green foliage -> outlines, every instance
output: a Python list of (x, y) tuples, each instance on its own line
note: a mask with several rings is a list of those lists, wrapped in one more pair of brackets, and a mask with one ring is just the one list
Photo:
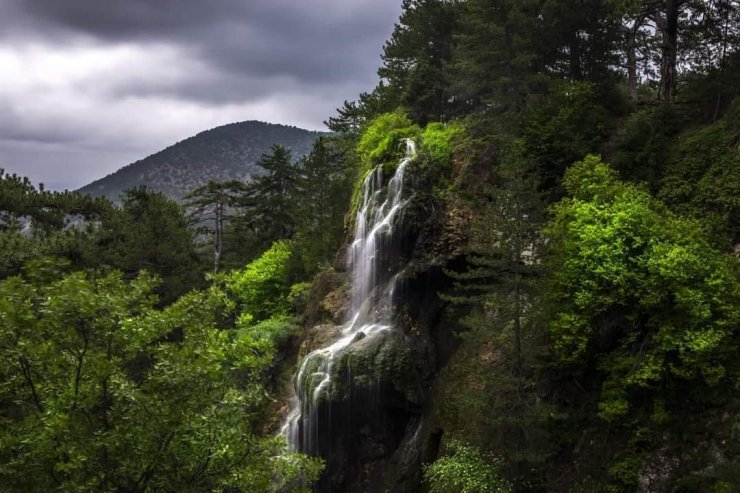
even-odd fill
[(478, 449), (459, 442), (453, 441), (448, 444), (450, 453), (424, 468), (424, 477), (431, 493), (506, 493), (512, 491), (510, 485), (500, 477), (500, 459), (483, 455)]
[(0, 373), (0, 478), (4, 491), (83, 491), (124, 489), (128, 491), (208, 491), (233, 489), (258, 492), (272, 491), (276, 483), (293, 484), (299, 475), (311, 482), (318, 474), (318, 463), (296, 456), (275, 461), (274, 457), (285, 452), (281, 440), (256, 436), (256, 419), (265, 397), (261, 377), (273, 350), (270, 332), (258, 337), (242, 337), (233, 330), (217, 328), (221, 315), (229, 310), (224, 293), (215, 288), (185, 296), (164, 310), (155, 310), (154, 279), (144, 273), (128, 283), (117, 273), (101, 276), (79, 272), (63, 275), (52, 261), (29, 264), (26, 277), (12, 277), (0, 282), (0, 355), (5, 363)]
[(728, 375), (737, 341), (738, 315), (736, 308), (740, 297), (740, 286), (727, 259), (709, 246), (697, 224), (674, 215), (641, 188), (620, 182), (613, 171), (596, 156), (589, 156), (566, 173), (565, 186), (569, 196), (554, 208), (554, 218), (547, 231), (553, 239), (551, 300), (555, 309), (550, 330), (553, 347), (564, 364), (595, 362), (604, 376), (600, 416), (609, 420), (620, 418), (631, 410), (661, 400), (670, 408), (685, 397), (681, 390), (686, 385), (704, 385), (710, 388), (735, 376)]
[(267, 153), (263, 154), (257, 164), (264, 170), (264, 174), (254, 177), (242, 199), (240, 205), (246, 209), (238, 222), (245, 229), (250, 230), (254, 238), (253, 242), (255, 251), (262, 251), (273, 242), (291, 237), (295, 232), (297, 225), (297, 209), (296, 194), (299, 178), (298, 167), (293, 164), (290, 150), (279, 145), (273, 145)]
[(681, 127), (682, 119), (681, 115), (676, 107), (672, 105), (661, 105), (635, 112), (631, 114), (618, 133), (618, 144), (612, 159), (612, 164), (624, 179), (636, 182), (645, 181), (652, 189), (656, 186), (662, 172), (670, 147)]
[(700, 219), (716, 244), (724, 249), (728, 249), (740, 240), (740, 154), (737, 149), (740, 138), (740, 98), (737, 98), (722, 119), (711, 125), (682, 136), (670, 154), (661, 185), (660, 196), (668, 205), (680, 212)]
[(238, 204), (240, 199), (247, 189), (246, 184), (236, 180), (225, 182), (210, 181), (206, 184), (191, 191), (185, 197), (185, 206), (188, 210), (188, 215), (195, 221), (197, 234), (208, 236), (212, 247), (214, 260), (214, 272), (218, 272), (220, 268), (224, 251), (229, 249), (226, 244), (225, 226), (233, 216), (235, 208)]
[(241, 307), (242, 317), (246, 320), (261, 321), (273, 316), (286, 315), (290, 310), (291, 306), (289, 298), (291, 283), (290, 279), (292, 260), (292, 244), (288, 241), (277, 241), (258, 258), (249, 264), (242, 270), (231, 272), (226, 278), (229, 289), (233, 292)]
[(0, 248), (2, 252), (0, 263), (0, 278), (17, 273), (25, 261), (45, 256), (67, 257), (77, 268), (96, 268), (103, 267), (119, 269), (131, 278), (144, 268), (160, 276), (163, 281), (157, 292), (167, 304), (202, 282), (200, 262), (195, 249), (194, 236), (180, 206), (162, 194), (143, 188), (129, 190), (122, 197), (123, 204), (119, 209), (105, 199), (67, 192), (60, 193), (37, 190), (25, 179), (0, 173)]
[(300, 257), (305, 277), (311, 276), (323, 266), (331, 263), (345, 236), (344, 217), (349, 207), (353, 184), (357, 170), (357, 159), (354, 149), (354, 140), (338, 138), (317, 139), (312, 152), (298, 163), (299, 172), (298, 189), (294, 200), (301, 205), (296, 212), (296, 234), (294, 240), (296, 254)]
[(147, 270), (161, 277), (162, 285), (156, 290), (164, 303), (170, 303), (193, 288), (201, 286), (204, 278), (202, 273), (203, 268), (196, 250), (194, 234), (181, 206), (161, 193), (143, 187), (129, 190), (122, 195), (122, 208), (108, 220), (104, 221), (96, 236), (96, 246), (95, 257), (98, 263), (123, 271), (127, 276), (132, 277), (142, 270)]
[[(250, 339), (254, 341), (259, 341), (266, 342), (278, 348), (284, 347), (287, 342), (299, 333), (300, 326), (296, 317), (287, 315), (276, 315), (272, 317), (254, 324), (248, 324), (240, 329), (239, 333), (241, 337)], [(271, 354), (271, 360), (275, 354)]]
[(600, 104), (594, 84), (585, 82), (561, 84), (551, 96), (535, 107), (526, 119), (522, 133), (528, 155), (539, 167), (543, 187), (549, 194), (554, 195), (567, 166), (588, 154), (597, 151), (605, 141), (609, 130), (609, 112)]
[(539, 30), (538, 19), (527, 12), (533, 8), (530, 1), (509, 1), (492, 4), (483, 0), (473, 0), (460, 3), (460, 28), (453, 33), (454, 51), (449, 78), (453, 91), (463, 109), (469, 112), (514, 112), (520, 110), (524, 103), (525, 94), (542, 82), (544, 74), (535, 74), (540, 67), (542, 54), (536, 45)]
[(7, 174), (0, 168), (0, 279), (19, 273), (24, 263), (29, 260), (44, 256), (66, 257), (78, 266), (83, 266), (99, 263), (94, 246), (94, 226), (104, 219), (108, 218), (115, 212), (112, 204), (107, 200), (70, 192), (48, 192), (40, 185), (38, 189), (26, 178)]
[(307, 282), (300, 282), (292, 285), (289, 292), (288, 299), (295, 313), (303, 313), (307, 305), (309, 293), (312, 282), (305, 281)]
[(370, 123), (362, 134), (357, 145), (357, 151), (363, 164), (368, 168), (376, 164), (395, 161), (398, 156), (403, 154), (404, 149), (402, 145), (405, 139), (418, 137), (420, 130), (409, 118), (404, 112), (399, 110), (392, 113), (386, 113), (378, 116)]
[(387, 80), (397, 104), (406, 107), (414, 121), (422, 125), (430, 121), (447, 120), (455, 103), (450, 97), (450, 88), (446, 70), (452, 56), (452, 34), (457, 24), (457, 14), (459, 10), (457, 2), (442, 2), (435, 0), (403, 0), (402, 5), (402, 12), (391, 36), (383, 48), (383, 64), (377, 72), (382, 79)]
[(455, 141), (459, 139), (463, 134), (463, 129), (461, 125), (456, 122), (445, 124), (437, 122), (430, 122), (424, 129), (421, 135), (421, 141), (423, 153), (436, 163), (449, 165), (453, 154)]

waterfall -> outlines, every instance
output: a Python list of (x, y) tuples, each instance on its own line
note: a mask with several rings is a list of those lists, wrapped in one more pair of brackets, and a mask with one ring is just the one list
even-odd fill
[(287, 438), (290, 450), (315, 454), (317, 450), (320, 406), (322, 399), (327, 400), (332, 387), (332, 371), (341, 354), (356, 341), (392, 329), (392, 297), (399, 274), (393, 260), (398, 251), (399, 229), (406, 201), (403, 196), (405, 171), (415, 154), (414, 142), (407, 139), (405, 156), (396, 167), (393, 175), (386, 185), (383, 165), (379, 165), (366, 176), (362, 188), (362, 200), (355, 220), (355, 235), (348, 252), (349, 266), (352, 277), (350, 315), (343, 326), (340, 338), (330, 345), (313, 351), (304, 358), (295, 379), (295, 396), (281, 432)]

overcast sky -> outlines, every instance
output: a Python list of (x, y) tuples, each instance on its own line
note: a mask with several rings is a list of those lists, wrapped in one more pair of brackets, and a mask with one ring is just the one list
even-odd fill
[(342, 103), (375, 86), (382, 47), (400, 13), (400, 0), (0, 0), (0, 168), (26, 176), (53, 189), (74, 189), (200, 131), (235, 121), (260, 120), (318, 130)]

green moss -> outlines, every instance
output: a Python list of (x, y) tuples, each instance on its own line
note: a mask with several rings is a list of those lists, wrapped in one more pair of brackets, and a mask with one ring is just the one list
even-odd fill
[(379, 163), (393, 161), (403, 152), (402, 145), (403, 140), (410, 138), (415, 139), (421, 134), (418, 126), (414, 124), (404, 112), (398, 110), (394, 112), (382, 114), (374, 119), (362, 134), (356, 149), (363, 164), (370, 167)]
[(350, 212), (347, 218), (347, 224), (352, 224), (361, 201), (364, 181), (376, 166), (383, 165), (386, 176), (390, 176), (405, 152), (404, 140), (409, 139), (418, 140), (422, 130), (411, 121), (405, 113), (399, 109), (394, 112), (381, 114), (370, 122), (360, 137), (356, 148), (361, 164), (353, 190)]
[(370, 390), (379, 383), (388, 383), (405, 396), (408, 401), (419, 402), (418, 388), (419, 372), (418, 364), (404, 340), (402, 335), (394, 331), (388, 331), (368, 336), (353, 343), (343, 354), (335, 369), (336, 373), (333, 377), (333, 381), (338, 383), (334, 389), (337, 394), (336, 398), (340, 399), (349, 396), (350, 389), (343, 382), (351, 384), (356, 390)]
[(400, 110), (390, 113), (382, 114), (372, 121), (360, 137), (357, 149), (362, 165), (354, 187), (348, 223), (351, 224), (360, 205), (363, 184), (369, 173), (378, 166), (382, 166), (385, 178), (392, 176), (405, 151), (404, 141), (411, 138), (417, 143), (418, 155), (416, 167), (427, 181), (438, 182), (441, 176), (446, 176), (456, 146), (464, 132), (464, 127), (458, 122), (444, 124), (437, 122), (429, 123), (423, 130), (411, 122), (408, 116)]

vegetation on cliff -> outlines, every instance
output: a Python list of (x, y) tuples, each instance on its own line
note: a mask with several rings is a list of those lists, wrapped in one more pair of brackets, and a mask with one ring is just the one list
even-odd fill
[[(366, 174), (379, 165), (387, 182), (411, 138), (416, 144), (397, 255), (405, 263), (391, 301), (398, 316), (394, 333), (353, 345), (334, 370), (345, 377), (323, 405), (349, 411), (354, 429), (321, 429), (337, 448), (326, 452), (321, 487), (331, 491), (724, 491), (739, 489), (738, 352), (740, 348), (739, 212), (740, 64), (740, 9), (734, 0), (598, 1), (579, 4), (558, 0), (489, 1), (404, 0), (402, 16), (385, 48), (378, 87), (343, 105), (327, 124), (336, 133), (316, 140), (310, 153), (293, 164), (289, 149), (274, 145), (260, 156), (264, 175), (250, 183), (214, 180), (190, 194), (195, 226), (182, 206), (149, 189), (131, 189), (119, 205), (78, 194), (49, 193), (16, 176), (0, 175), (0, 348), (5, 362), (0, 391), (0, 480), (11, 491), (69, 490), (300, 491), (320, 476), (320, 461), (285, 452), (274, 425), (301, 337), (330, 344), (346, 314), (347, 290), (343, 253)], [(369, 409), (383, 409), (381, 426), (369, 422)]]

